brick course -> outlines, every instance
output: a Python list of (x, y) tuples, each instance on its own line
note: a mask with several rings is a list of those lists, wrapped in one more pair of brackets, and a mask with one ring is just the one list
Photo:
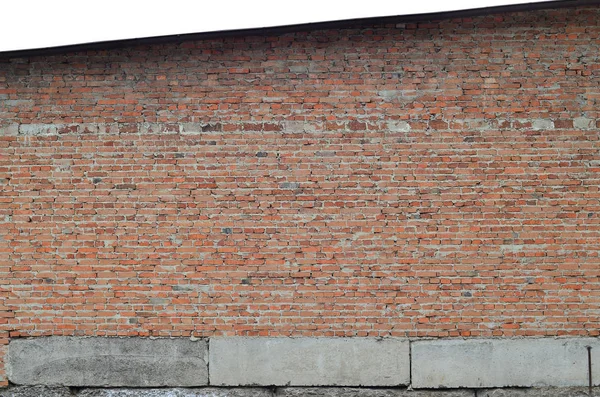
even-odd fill
[(405, 24), (225, 38), (0, 60), (0, 357), (10, 338), (47, 335), (102, 336), (396, 336), (407, 337), (600, 336), (600, 8), (580, 7)]

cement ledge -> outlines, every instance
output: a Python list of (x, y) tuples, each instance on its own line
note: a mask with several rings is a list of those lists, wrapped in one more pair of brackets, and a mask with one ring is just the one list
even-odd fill
[(411, 342), (411, 362), (412, 372), (411, 383), (413, 388), (483, 388), (506, 387), (564, 387), (588, 385), (589, 379), (587, 346), (592, 347), (592, 364), (594, 385), (600, 385), (600, 340), (596, 338), (525, 338), (521, 339), (460, 339), (426, 340)]
[[(198, 139), (204, 136), (211, 136), (248, 133), (299, 134), (353, 132), (361, 131), (411, 134), (417, 134), (431, 130), (481, 133), (483, 131), (491, 132), (498, 131), (600, 131), (600, 119), (584, 117), (568, 117), (558, 119), (543, 118), (525, 119), (492, 119), (470, 118), (443, 121), (429, 120), (388, 120), (382, 121), (358, 120), (327, 122), (312, 122), (276, 120), (270, 121), (254, 121), (198, 123), (177, 122), (169, 123), (152, 123), (148, 122), (126, 123), (113, 122), (109, 123), (93, 123), (51, 124), (47, 123), (31, 124), (0, 124), (0, 136), (55, 136), (83, 134), (110, 135), (132, 134), (151, 135), (178, 135), (192, 139)], [(400, 91), (395, 94), (401, 95)]]
[(194, 341), (187, 339), (110, 338), (96, 337), (43, 337), (41, 338), (17, 339), (10, 341), (8, 350), (7, 373), (10, 382), (21, 385), (58, 385), (82, 387), (87, 386), (113, 387), (117, 386), (138, 387), (167, 386), (202, 386), (208, 384), (207, 351), (207, 344), (206, 340)]
[[(10, 340), (6, 362), (8, 381), (19, 385), (97, 387), (195, 387), (208, 385), (233, 388), (240, 386), (265, 387), (280, 387), (301, 386), (304, 394), (310, 386), (330, 387), (391, 388), (396, 391), (407, 385), (418, 390), (483, 389), (519, 387), (587, 387), (589, 379), (587, 346), (591, 347), (592, 378), (595, 385), (600, 385), (600, 338), (529, 338), (408, 340), (399, 338), (215, 337), (209, 340), (87, 337), (41, 337)], [(495, 391), (489, 397), (509, 395)]]
[(389, 386), (408, 385), (410, 382), (409, 341), (404, 339), (390, 338), (300, 338), (231, 337), (233, 338), (211, 338), (209, 344), (210, 384), (222, 386), (243, 386), (247, 385), (276, 386)]

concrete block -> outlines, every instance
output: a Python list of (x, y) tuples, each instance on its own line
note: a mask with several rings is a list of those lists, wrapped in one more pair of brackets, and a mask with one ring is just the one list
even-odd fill
[(390, 101), (394, 100), (394, 99), (402, 96), (402, 91), (398, 90), (381, 90), (377, 92), (377, 95), (386, 101)]
[(583, 130), (587, 130), (595, 128), (596, 124), (596, 120), (594, 119), (587, 118), (583, 117), (578, 117), (580, 118), (574, 118), (573, 120), (573, 124), (574, 128)]
[(322, 123), (316, 122), (292, 121), (285, 121), (282, 127), (282, 131), (289, 134), (318, 132), (323, 131), (323, 127)]
[(324, 388), (279, 388), (276, 390), (275, 397), (475, 397), (475, 392), (467, 390), (422, 391), (403, 389), (383, 389), (353, 388)]
[[(588, 390), (587, 388), (541, 388), (515, 389), (508, 388), (504, 389), (478, 390), (477, 397), (589, 397)], [(598, 395), (597, 393), (592, 395)]]
[(209, 388), (187, 389), (174, 388), (151, 389), (85, 389), (78, 394), (78, 397), (272, 397), (273, 393), (269, 389), (253, 388)]
[(492, 129), (491, 121), (486, 119), (467, 119), (465, 120), (453, 120), (453, 124), (454, 123), (462, 124), (462, 128), (466, 130), (485, 131)]
[(554, 122), (551, 120), (541, 119), (531, 120), (532, 129), (535, 130), (549, 130), (554, 129)]
[(405, 121), (396, 121), (394, 122), (388, 122), (388, 129), (393, 132), (408, 132), (412, 129), (409, 123)]
[(105, 387), (117, 386), (140, 387), (169, 386), (197, 386), (206, 385), (208, 380), (207, 355), (207, 342), (184, 339), (107, 338), (54, 337), (12, 340), (9, 345), (7, 371), (9, 380), (15, 384), (26, 385), (100, 386)]
[(0, 136), (14, 136), (18, 135), (19, 131), (19, 125), (15, 123), (11, 123), (13, 124), (3, 125), (5, 126), (0, 126)]
[(235, 386), (243, 385), (276, 386), (388, 386), (405, 385), (409, 383), (409, 342), (401, 339), (351, 338), (263, 338), (240, 337), (236, 338), (210, 338), (210, 385)]
[(411, 344), (412, 386), (416, 388), (451, 388), (539, 387), (550, 386), (554, 387), (585, 386), (588, 382), (588, 363), (586, 346), (593, 346), (593, 377), (596, 383), (600, 381), (600, 340), (591, 338), (548, 339), (481, 339), (465, 340), (461, 339), (418, 341)]
[(58, 133), (57, 125), (49, 124), (21, 124), (19, 127), (19, 133), (22, 135), (54, 135)]
[(291, 65), (293, 66), (289, 66), (289, 71), (292, 73), (308, 73), (308, 66), (304, 65)]

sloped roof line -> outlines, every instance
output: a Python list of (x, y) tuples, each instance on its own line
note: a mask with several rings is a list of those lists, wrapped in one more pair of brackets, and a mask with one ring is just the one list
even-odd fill
[(388, 24), (411, 23), (497, 14), (548, 9), (568, 8), (582, 6), (600, 5), (600, 0), (550, 0), (541, 2), (516, 4), (430, 13), (361, 18), (268, 27), (225, 30), (204, 32), (167, 35), (93, 42), (44, 48), (26, 49), (0, 52), (0, 59), (66, 54), (75, 52), (99, 50), (108, 50), (132, 46), (171, 43), (229, 37), (269, 35), (306, 31), (355, 27), (380, 24)]

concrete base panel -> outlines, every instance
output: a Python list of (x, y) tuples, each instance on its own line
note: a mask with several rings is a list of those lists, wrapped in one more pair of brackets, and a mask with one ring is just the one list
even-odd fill
[(282, 388), (276, 390), (275, 397), (475, 397), (475, 392), (471, 390), (424, 391), (420, 391), (404, 389), (376, 389), (354, 388)]
[[(481, 390), (477, 392), (477, 397), (589, 397), (590, 395), (587, 388), (543, 388), (521, 389), (512, 389), (507, 389)], [(596, 390), (591, 396), (600, 396)]]
[(156, 386), (199, 386), (206, 385), (208, 381), (207, 354), (207, 342), (182, 339), (108, 338), (46, 337), (48, 338), (20, 339), (12, 340), (9, 345), (8, 362), (8, 377), (11, 382), (22, 385), (107, 386), (149, 387)]
[(215, 388), (185, 389), (178, 388), (176, 389), (90, 389), (84, 390), (77, 394), (78, 397), (273, 397), (272, 391), (268, 389), (254, 388), (239, 388), (235, 389), (225, 388)]
[(444, 340), (417, 341), (412, 343), (412, 386), (416, 388), (480, 388), (503, 387), (538, 387), (551, 386), (555, 387), (584, 386), (588, 384), (588, 354), (586, 346), (593, 346), (593, 379), (597, 385), (600, 380), (600, 340), (591, 338), (570, 339), (512, 339)]
[(409, 342), (401, 339), (347, 338), (210, 338), (210, 384), (220, 386), (242, 386), (246, 385), (269, 386), (385, 386), (407, 385), (410, 381)]

